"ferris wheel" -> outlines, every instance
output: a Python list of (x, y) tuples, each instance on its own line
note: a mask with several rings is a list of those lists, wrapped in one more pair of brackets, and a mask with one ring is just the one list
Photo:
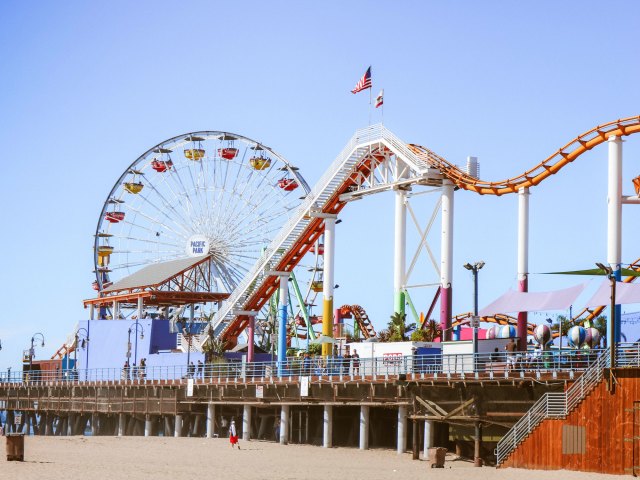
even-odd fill
[(94, 245), (94, 262), (96, 278), (93, 284), (94, 289), (101, 290), (147, 265), (201, 255), (210, 255), (220, 287), (230, 292), (260, 257), (266, 247), (311, 189), (296, 168), (275, 152), (261, 143), (239, 135), (221, 131), (202, 131), (177, 136), (152, 147), (129, 166), (116, 182), (104, 203), (96, 229)]

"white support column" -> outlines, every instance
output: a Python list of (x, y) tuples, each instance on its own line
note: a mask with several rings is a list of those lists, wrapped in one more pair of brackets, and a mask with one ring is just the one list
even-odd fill
[(152, 436), (153, 424), (153, 418), (152, 416), (147, 414), (145, 417), (145, 425), (144, 436), (147, 437)]
[[(324, 336), (333, 337), (333, 316), (334, 312), (333, 307), (334, 288), (335, 242), (335, 227), (336, 215), (331, 215), (324, 219), (325, 228), (324, 233), (323, 282), (323, 313), (322, 332)], [(322, 344), (322, 355), (326, 357), (332, 354), (332, 348), (331, 344)]]
[(95, 308), (94, 304), (90, 304), (89, 308), (90, 310), (90, 320), (94, 320), (95, 318)]
[(360, 417), (359, 440), (359, 450), (369, 450), (369, 430), (370, 410), (369, 406), (362, 405), (360, 409)]
[(280, 428), (280, 434), (279, 443), (283, 445), (287, 444), (289, 440), (289, 415), (290, 409), (289, 405), (281, 405)]
[(406, 442), (407, 420), (407, 406), (399, 406), (398, 409), (397, 432), (397, 454), (403, 454), (406, 450)]
[[(621, 243), (622, 221), (622, 161), (623, 157), (622, 150), (623, 139), (614, 135), (608, 138), (608, 237), (607, 260), (613, 271), (617, 281), (621, 280)], [(610, 346), (612, 338), (614, 342), (620, 342), (620, 321), (621, 307), (616, 305), (615, 318), (615, 322), (608, 321), (607, 337), (607, 341)]]
[(404, 290), (406, 282), (405, 278), (406, 272), (406, 218), (407, 214), (406, 199), (406, 191), (402, 190), (395, 190), (395, 218), (394, 241), (394, 313), (405, 314), (405, 297)]
[(117, 320), (119, 317), (119, 304), (117, 301), (113, 301), (112, 306), (112, 314), (113, 320)]
[(181, 437), (182, 435), (182, 415), (175, 415), (175, 420), (174, 437)]
[[(528, 265), (529, 251), (529, 197), (530, 195), (528, 187), (519, 188), (518, 195), (518, 290), (521, 292), (528, 292), (528, 273), (529, 269)], [(517, 325), (518, 349), (522, 351), (526, 351), (527, 334), (527, 323), (528, 317), (527, 312), (518, 312)]]
[(118, 436), (123, 436), (125, 435), (126, 423), (126, 418), (124, 413), (120, 413), (119, 415), (118, 430)]
[(452, 295), (453, 265), (453, 226), (454, 204), (454, 184), (449, 180), (444, 180), (442, 188), (441, 221), (441, 263), (440, 320), (442, 331), (443, 340), (451, 340)]
[(206, 426), (206, 438), (213, 438), (214, 434), (215, 426), (215, 404), (209, 403), (207, 407)]
[(332, 448), (333, 417), (333, 405), (324, 405), (323, 428), (323, 448)]
[(428, 449), (434, 446), (433, 438), (434, 434), (434, 422), (432, 421), (425, 420), (424, 425), (424, 434), (423, 459), (428, 459)]
[(139, 297), (137, 301), (137, 313), (138, 319), (142, 319), (144, 307), (143, 297)]
[(242, 427), (243, 425), (242, 436), (243, 440), (248, 441), (250, 440), (250, 431), (252, 418), (251, 417), (252, 413), (252, 409), (250, 405), (244, 405), (243, 410), (243, 420)]

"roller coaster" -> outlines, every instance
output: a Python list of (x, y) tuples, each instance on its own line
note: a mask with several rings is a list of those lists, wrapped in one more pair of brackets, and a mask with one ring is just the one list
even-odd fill
[[(576, 137), (533, 168), (516, 177), (496, 182), (483, 181), (471, 176), (432, 151), (415, 144), (405, 145), (382, 126), (374, 126), (357, 133), (309, 195), (308, 199), (301, 208), (298, 217), (288, 225), (272, 243), (272, 250), (276, 252), (281, 245), (286, 247), (283, 254), (270, 256), (269, 260), (276, 270), (290, 271), (322, 233), (322, 219), (309, 216), (311, 208), (324, 213), (337, 214), (346, 206), (345, 194), (366, 193), (367, 188), (377, 191), (393, 189), (401, 182), (405, 184), (442, 185), (430, 172), (436, 172), (457, 187), (483, 195), (501, 195), (513, 193), (538, 184), (558, 172), (581, 155), (613, 137), (621, 137), (640, 132), (640, 116), (621, 119), (600, 125)], [(262, 274), (268, 262), (256, 266), (248, 277), (249, 281), (239, 285), (227, 304), (214, 319), (215, 332), (224, 340), (232, 342), (246, 326), (246, 319), (231, 315), (232, 309), (241, 304), (244, 311), (258, 308), (277, 288), (277, 279)], [(399, 157), (409, 166), (411, 181), (405, 180), (374, 185), (371, 179), (376, 176), (375, 170), (389, 161), (390, 156)], [(603, 307), (593, 310), (585, 310), (575, 317), (574, 322), (592, 319), (601, 313)], [(482, 320), (500, 323), (517, 323), (514, 317), (500, 315)], [(455, 321), (462, 321), (463, 315), (456, 317)], [(247, 288), (250, 282), (255, 288)], [(634, 276), (624, 280), (630, 282)]]

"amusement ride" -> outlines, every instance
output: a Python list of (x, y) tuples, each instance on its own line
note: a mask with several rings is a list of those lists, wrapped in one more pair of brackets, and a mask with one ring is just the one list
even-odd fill
[[(233, 133), (218, 131), (194, 132), (174, 137), (152, 147), (127, 167), (112, 187), (101, 210), (94, 238), (94, 265), (96, 298), (84, 302), (99, 319), (137, 318), (147, 315), (179, 321), (199, 304), (198, 316), (203, 325), (193, 348), (200, 348), (213, 338), (229, 349), (237, 345), (240, 337), (248, 344), (251, 358), (253, 344), (278, 352), (279, 360), (295, 342), (336, 335), (344, 318), (353, 318), (353, 333), (368, 339), (377, 335), (363, 307), (349, 304), (334, 310), (333, 299), (334, 282), (335, 230), (338, 215), (349, 202), (384, 191), (395, 192), (394, 279), (395, 313), (405, 314), (405, 305), (409, 305), (421, 328), (426, 328), (439, 302), (442, 340), (450, 340), (455, 327), (473, 321), (471, 312), (455, 316), (451, 313), (453, 196), (458, 188), (484, 195), (517, 194), (519, 203), (518, 268), (519, 291), (528, 292), (528, 191), (601, 143), (609, 143), (609, 247), (607, 260), (615, 272), (620, 270), (621, 204), (639, 203), (640, 179), (634, 179), (635, 196), (623, 196), (621, 181), (622, 149), (621, 138), (640, 131), (640, 117), (630, 117), (598, 126), (577, 137), (524, 174), (494, 183), (480, 180), (473, 162), (463, 170), (423, 146), (403, 142), (381, 124), (359, 130), (312, 189), (296, 167), (263, 143)], [(439, 194), (439, 200), (428, 225), (419, 231), (422, 238), (418, 250), (426, 249), (440, 281), (427, 315), (418, 315), (409, 295), (408, 278), (415, 264), (415, 257), (407, 269), (406, 227), (412, 189), (418, 188)], [(536, 335), (537, 325), (528, 322), (526, 311), (516, 316), (502, 315), (483, 317), (481, 321), (516, 327), (487, 334), (519, 337), (522, 350), (528, 336), (546, 338), (546, 331)], [(164, 264), (167, 273), (183, 275), (183, 281), (173, 277), (164, 284), (157, 282), (152, 294), (141, 273), (151, 266), (162, 269)], [(440, 261), (436, 259), (426, 240), (438, 212), (441, 216)], [(604, 307), (583, 310), (571, 320), (577, 325), (595, 319)], [(311, 313), (322, 296), (321, 315)], [(71, 341), (58, 354), (74, 350)], [(323, 343), (323, 355), (332, 347)], [(619, 329), (608, 335), (619, 337)], [(638, 261), (629, 267), (638, 270)]]

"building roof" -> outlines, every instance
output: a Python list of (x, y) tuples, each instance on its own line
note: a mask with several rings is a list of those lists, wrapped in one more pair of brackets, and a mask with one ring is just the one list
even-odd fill
[(207, 259), (208, 255), (205, 256), (191, 257), (149, 265), (130, 275), (120, 280), (101, 292), (106, 293), (131, 289), (155, 286), (169, 280), (184, 271)]

